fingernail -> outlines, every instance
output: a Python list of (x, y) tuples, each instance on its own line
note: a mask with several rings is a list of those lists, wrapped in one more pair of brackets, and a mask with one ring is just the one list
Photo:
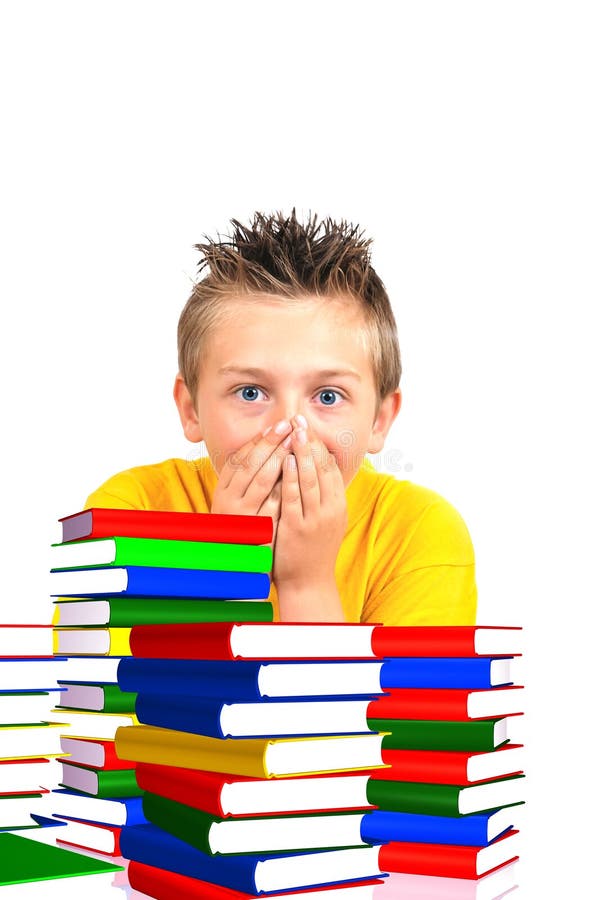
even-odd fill
[(279, 435), (283, 434), (291, 428), (290, 422), (286, 420), (280, 420), (276, 425), (274, 429), (275, 433)]
[(300, 428), (295, 432), (297, 440), (300, 445), (305, 445), (307, 442), (307, 436), (306, 432), (304, 428)]
[(296, 414), (298, 415), (295, 415), (294, 419), (297, 425), (301, 428), (307, 428), (307, 422), (306, 418), (302, 415), (300, 414)]
[(291, 445), (292, 441), (292, 437), (290, 434), (282, 443), (282, 447), (286, 449), (289, 449)]
[(263, 435), (264, 437), (272, 430), (272, 426), (268, 426), (262, 433), (262, 437)]

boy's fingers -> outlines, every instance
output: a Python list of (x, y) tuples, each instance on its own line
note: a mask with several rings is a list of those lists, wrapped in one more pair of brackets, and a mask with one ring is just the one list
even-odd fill
[[(287, 453), (280, 453), (280, 446), (291, 429), (290, 423), (280, 422), (276, 426), (267, 428), (262, 434), (256, 435), (228, 458), (222, 471), (220, 477), (224, 487), (232, 487), (236, 495), (243, 497), (255, 476), (272, 456), (274, 452), (278, 451), (280, 459)], [(268, 487), (268, 492), (279, 474), (279, 462), (275, 461), (270, 467), (272, 476), (262, 480), (260, 487)]]
[(318, 472), (307, 433), (303, 427), (294, 431), (292, 437), (292, 447), (297, 463), (297, 474), (304, 517), (314, 514), (320, 506), (320, 492)]

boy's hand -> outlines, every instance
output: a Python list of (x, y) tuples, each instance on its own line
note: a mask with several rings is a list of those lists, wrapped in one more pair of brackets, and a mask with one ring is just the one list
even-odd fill
[(288, 422), (282, 421), (253, 438), (227, 459), (220, 473), (212, 502), (211, 512), (216, 513), (247, 515), (267, 515), (272, 517), (274, 525), (273, 545), (276, 538), (276, 531), (281, 509), (282, 471), (283, 460), (288, 455), (291, 444), (290, 434), (293, 426)]
[[(337, 556), (347, 527), (346, 495), (342, 475), (334, 457), (309, 428), (299, 427), (293, 430), (291, 452), (283, 463), (282, 503), (275, 547), (273, 577), (282, 606), (283, 596), (304, 596), (313, 606), (316, 614), (323, 593), (336, 594), (334, 573)], [(302, 417), (298, 422), (306, 423)]]

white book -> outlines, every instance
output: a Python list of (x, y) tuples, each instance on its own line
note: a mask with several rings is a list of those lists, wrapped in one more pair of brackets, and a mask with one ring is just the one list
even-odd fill
[(50, 790), (58, 785), (61, 779), (61, 763), (55, 759), (48, 759), (31, 761), (20, 759), (3, 762), (0, 766), (0, 793), (25, 793), (37, 790), (40, 786)]
[(27, 724), (32, 722), (45, 721), (54, 705), (59, 702), (60, 692), (47, 693), (11, 693), (3, 692), (0, 685), (0, 725), (9, 724)]
[[(81, 712), (73, 710), (55, 709), (50, 712), (49, 721), (62, 724), (62, 732), (68, 732), (69, 736), (88, 737), (102, 739), (114, 739), (117, 728), (123, 726), (137, 725), (137, 717), (133, 714), (111, 714), (100, 712)], [(61, 749), (55, 752), (61, 753)]]
[(41, 722), (37, 724), (25, 725), (0, 725), (0, 759), (25, 758), (56, 756), (62, 752), (60, 742), (60, 728), (57, 724)]

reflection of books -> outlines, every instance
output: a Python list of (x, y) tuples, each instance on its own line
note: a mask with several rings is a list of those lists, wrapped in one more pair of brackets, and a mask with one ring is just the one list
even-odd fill
[[(179, 900), (264, 900), (264, 896), (237, 891), (223, 886), (183, 875), (153, 866), (134, 861), (128, 867), (129, 883), (134, 890), (140, 892), (139, 900), (143, 900), (146, 894), (159, 900), (171, 900), (175, 897)], [(374, 888), (385, 886), (382, 879), (364, 881), (348, 884), (335, 884), (295, 891), (269, 894), (269, 898), (281, 900), (374, 900)]]
[(145, 598), (109, 597), (97, 600), (89, 599), (82, 600), (76, 599), (55, 601), (56, 618), (55, 625), (60, 627), (93, 626), (130, 627), (136, 624), (188, 623), (210, 621), (272, 621), (273, 609), (270, 601), (189, 599), (167, 598)]
[(152, 825), (124, 827), (121, 833), (121, 851), (126, 858), (162, 868), (166, 866), (172, 871), (194, 878), (199, 878), (249, 893), (280, 891), (337, 881), (357, 880), (375, 877), (381, 873), (378, 864), (378, 847), (363, 847), (282, 854), (241, 854), (233, 856), (208, 855)]
[(404, 872), (413, 874), (434, 875), (467, 879), (475, 879), (495, 868), (518, 857), (520, 846), (518, 830), (511, 830), (485, 847), (407, 842), (392, 842), (382, 845), (379, 849), (379, 861), (382, 871), (391, 872)]
[(381, 746), (382, 736), (376, 733), (355, 735), (262, 739), (222, 739), (142, 725), (135, 727), (121, 727), (116, 732), (116, 751), (119, 757), (137, 762), (147, 762), (257, 777), (280, 777), (318, 772), (377, 767), (381, 765)]
[[(7, 832), (0, 834), (0, 856), (2, 860), (0, 871), (0, 886), (58, 878), (62, 879), (85, 874), (106, 873), (108, 884), (120, 868), (107, 862), (89, 858), (84, 855), (46, 844), (28, 840), (20, 835), (14, 835)], [(46, 896), (45, 885), (40, 891), (41, 895)]]
[[(390, 873), (383, 883), (374, 889), (373, 900), (499, 900), (508, 895), (510, 900), (511, 894), (517, 887), (518, 862), (513, 862), (505, 865), (496, 870), (478, 879), (451, 878), (438, 876), (415, 875), (404, 873)], [(520, 895), (513, 893), (513, 900)]]

